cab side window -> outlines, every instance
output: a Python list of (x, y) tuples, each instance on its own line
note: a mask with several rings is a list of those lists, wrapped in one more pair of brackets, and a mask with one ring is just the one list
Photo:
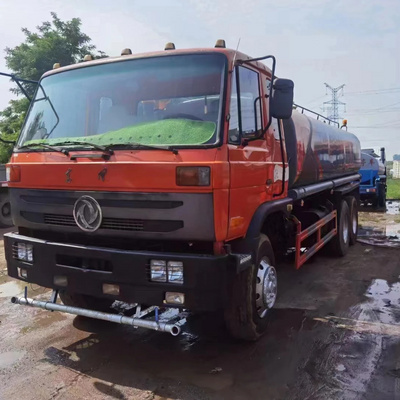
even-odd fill
[(239, 67), (235, 69), (232, 78), (232, 84), (230, 108), (229, 142), (234, 143), (238, 143), (241, 132), (242, 137), (251, 137), (259, 133), (262, 129), (261, 103), (259, 81), (259, 73), (244, 67)]

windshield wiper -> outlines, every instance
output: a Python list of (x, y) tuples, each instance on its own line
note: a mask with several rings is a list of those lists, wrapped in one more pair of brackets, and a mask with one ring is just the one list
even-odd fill
[(29, 149), (35, 147), (41, 147), (49, 149), (54, 151), (59, 152), (67, 156), (69, 156), (69, 154), (68, 150), (54, 146), (49, 145), (41, 143), (32, 143), (21, 146), (18, 146), (17, 148), (18, 150), (25, 149)]
[(178, 155), (178, 150), (175, 148), (171, 146), (158, 146), (133, 142), (130, 142), (126, 143), (117, 143), (106, 146), (106, 149), (111, 149), (129, 147), (136, 149), (141, 149), (158, 150), (169, 151), (176, 155), (177, 153)]
[(110, 148), (109, 150), (109, 146), (103, 146), (95, 144), (90, 142), (82, 141), (68, 141), (66, 142), (57, 142), (57, 145), (65, 145), (63, 146), (72, 145), (79, 145), (91, 147), (94, 149), (105, 152), (108, 152), (109, 154), (113, 154), (113, 152)]

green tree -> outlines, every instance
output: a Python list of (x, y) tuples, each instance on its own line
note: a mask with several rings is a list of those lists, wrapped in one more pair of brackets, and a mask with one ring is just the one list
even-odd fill
[[(6, 48), (6, 65), (14, 76), (35, 81), (39, 80), (43, 73), (51, 69), (54, 63), (58, 62), (63, 66), (72, 64), (82, 61), (85, 55), (90, 54), (94, 58), (106, 57), (105, 53), (97, 50), (91, 42), (90, 37), (81, 31), (81, 22), (80, 18), (74, 18), (69, 21), (61, 21), (53, 11), (51, 21), (44, 22), (36, 28), (38, 32), (32, 32), (25, 28), (21, 29), (25, 36), (24, 42), (13, 48)], [(0, 126), (1, 138), (5, 140), (15, 140), (20, 132), (29, 104), (25, 97), (10, 101), (9, 106), (0, 112)], [(0, 163), (7, 162), (12, 150), (12, 145), (0, 143)], [(21, 83), (29, 95), (33, 96), (36, 85), (28, 83)], [(23, 92), (16, 86), (10, 90), (19, 97)]]

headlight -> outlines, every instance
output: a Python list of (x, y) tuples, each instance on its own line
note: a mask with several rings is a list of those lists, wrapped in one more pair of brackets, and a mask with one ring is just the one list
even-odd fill
[(167, 281), (166, 262), (167, 261), (161, 260), (151, 260), (150, 262), (151, 276), (151, 281), (160, 282), (165, 282)]
[(181, 262), (173, 261), (169, 261), (167, 265), (168, 277), (168, 282), (178, 284), (183, 284), (183, 263)]
[(183, 284), (184, 282), (183, 263), (179, 261), (168, 261), (168, 263), (164, 260), (150, 260), (150, 280), (154, 282), (167, 282), (173, 284)]
[(22, 243), (18, 243), (17, 246), (17, 258), (22, 261), (26, 261), (32, 263), (33, 261), (33, 246), (30, 244)]

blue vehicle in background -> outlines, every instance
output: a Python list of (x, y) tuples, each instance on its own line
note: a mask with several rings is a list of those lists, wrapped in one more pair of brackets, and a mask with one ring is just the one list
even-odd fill
[(386, 193), (387, 189), (386, 180), (386, 165), (385, 148), (380, 148), (380, 156), (375, 153), (374, 149), (361, 149), (362, 166), (359, 171), (362, 177), (361, 179), (360, 192), (360, 200), (364, 205), (371, 204), (376, 208), (383, 208), (386, 204)]

